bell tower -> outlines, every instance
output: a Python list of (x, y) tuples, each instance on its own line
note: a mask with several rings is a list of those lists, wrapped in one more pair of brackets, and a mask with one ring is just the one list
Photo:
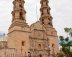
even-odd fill
[(16, 26), (21, 27), (29, 27), (27, 23), (26, 22), (26, 12), (24, 6), (25, 1), (23, 0), (15, 0), (13, 1), (13, 5), (12, 18), (12, 23), (9, 29), (10, 29)]
[(9, 28), (8, 37), (8, 47), (11, 48), (15, 48), (18, 54), (18, 56), (26, 54), (27, 55), (26, 53), (28, 52), (29, 44), (28, 45), (29, 40), (30, 28), (28, 24), (26, 22), (26, 12), (24, 6), (25, 1), (23, 0), (15, 0), (13, 1), (13, 5), (12, 18), (12, 23)]
[(48, 4), (50, 2), (47, 0), (42, 0), (40, 1), (41, 5), (41, 9), (40, 7), (41, 14), (40, 21), (41, 21), (43, 25), (48, 25), (52, 26), (52, 17), (50, 13), (50, 8)]
[(52, 17), (50, 13), (50, 8), (48, 4), (49, 4), (49, 0), (42, 0), (40, 1), (41, 5), (40, 11), (41, 13), (40, 20), (35, 23), (31, 25), (31, 29), (30, 40), (30, 44), (31, 42), (30, 47), (30, 51), (32, 55), (32, 56), (45, 57), (55, 57), (55, 54), (56, 56), (59, 51), (58, 42), (57, 30), (56, 32), (55, 28), (53, 28), (52, 21)]
[(43, 27), (47, 37), (48, 41), (49, 53), (49, 57), (51, 56), (55, 56), (59, 51), (58, 42), (58, 37), (57, 32), (55, 28), (53, 28), (52, 19), (53, 19), (50, 13), (51, 8), (50, 8), (49, 4), (49, 0), (41, 0), (40, 3), (41, 3), (41, 7), (40, 10), (41, 14), (40, 21)]

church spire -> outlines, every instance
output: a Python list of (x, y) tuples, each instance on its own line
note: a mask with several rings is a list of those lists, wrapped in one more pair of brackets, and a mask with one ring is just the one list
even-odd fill
[(52, 26), (52, 17), (50, 13), (50, 8), (48, 4), (50, 2), (47, 0), (42, 0), (40, 1), (41, 5), (41, 9), (40, 7), (41, 15), (40, 20), (43, 25), (48, 25)]
[(19, 26), (24, 27), (28, 26), (26, 22), (26, 15), (25, 17), (26, 13), (26, 10), (25, 12), (24, 5), (25, 1), (23, 0), (15, 0), (13, 1), (13, 5), (12, 18), (12, 23), (10, 27), (10, 28), (14, 26)]

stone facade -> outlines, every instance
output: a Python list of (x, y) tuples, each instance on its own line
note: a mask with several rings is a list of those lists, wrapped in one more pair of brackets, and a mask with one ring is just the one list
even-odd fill
[(1, 35), (3, 36), (0, 36), (0, 49), (7, 47), (7, 37), (5, 35)]
[(30, 28), (31, 28), (30, 40), (31, 46), (30, 44), (31, 49), (30, 47), (31, 54), (35, 55), (36, 56), (49, 57), (47, 56), (51, 57), (49, 56), (55, 56), (59, 51), (58, 44), (58, 40), (57, 31), (53, 28), (52, 21), (52, 17), (50, 13), (50, 8), (48, 4), (50, 2), (47, 0), (41, 0), (40, 4), (41, 2), (41, 9), (40, 7), (41, 14), (40, 21), (35, 22), (37, 23), (32, 24)]
[(22, 53), (28, 55), (29, 47), (29, 40), (30, 28), (28, 24), (26, 22), (26, 15), (25, 17), (26, 12), (24, 8), (24, 5), (25, 1), (23, 0), (14, 0), (13, 3), (14, 6), (13, 7), (12, 15), (13, 17), (11, 26), (9, 27), (8, 40), (8, 47), (11, 48), (15, 48), (17, 50), (17, 54), (21, 54)]
[(3, 48), (7, 47), (7, 41), (0, 41), (0, 49)]
[(30, 41), (31, 45), (30, 46), (31, 48), (30, 49), (33, 54), (35, 51), (35, 57), (36, 55), (39, 56), (37, 55), (42, 54), (43, 57), (53, 56), (59, 52), (58, 43), (58, 39), (56, 30), (52, 27), (48, 26), (47, 30), (44, 28), (42, 24), (38, 21), (37, 22), (31, 25), (32, 30), (30, 36)]
[(4, 48), (0, 49), (0, 57), (16, 57), (16, 50), (12, 48)]
[[(52, 21), (52, 17), (50, 13), (50, 8), (48, 4), (50, 2), (47, 0), (41, 0), (41, 6), (40, 10), (41, 14), (40, 20), (35, 23), (33, 23), (30, 27), (26, 22), (26, 15), (25, 17), (26, 13), (24, 6), (25, 1), (23, 0), (14, 0), (13, 3), (14, 7), (13, 5), (12, 18), (12, 23), (9, 28), (9, 31), (7, 41), (8, 45), (8, 49), (10, 48), (14, 48), (16, 51), (16, 53), (15, 53), (17, 57), (19, 57), (17, 56), (22, 57), (20, 56), (18, 55), (21, 55), (25, 57), (47, 57), (54, 56), (59, 52), (58, 43), (57, 31), (53, 28)], [(13, 51), (12, 49), (11, 51)]]

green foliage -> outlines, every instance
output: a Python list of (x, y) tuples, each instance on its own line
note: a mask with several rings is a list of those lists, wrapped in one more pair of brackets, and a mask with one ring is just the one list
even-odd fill
[(65, 41), (68, 42), (69, 40), (68, 36), (66, 39), (65, 37)]
[(72, 30), (69, 34), (72, 38)]
[[(65, 55), (67, 57), (72, 57), (72, 52), (70, 51), (70, 47), (72, 47), (72, 40), (70, 40), (68, 39), (72, 37), (72, 28), (64, 28), (65, 32), (67, 33), (67, 37), (66, 38), (63, 36), (58, 37), (60, 38), (60, 44), (62, 47), (62, 51)], [(62, 54), (58, 55), (61, 57), (64, 55)]]
[(68, 33), (70, 33), (68, 32), (72, 29), (70, 28), (64, 28), (65, 32)]
[(61, 53), (59, 53), (57, 57), (63, 57), (65, 56)]
[(67, 34), (67, 38), (68, 36), (68, 35), (72, 37), (72, 28), (64, 28), (64, 29)]
[(64, 41), (64, 37), (62, 36), (59, 37), (61, 41)]

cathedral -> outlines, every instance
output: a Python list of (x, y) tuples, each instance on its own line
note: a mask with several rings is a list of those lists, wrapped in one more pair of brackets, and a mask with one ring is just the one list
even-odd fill
[[(54, 57), (59, 51), (58, 40), (57, 31), (56, 31), (54, 27), (53, 29), (52, 19), (53, 19), (50, 13), (50, 9), (51, 9), (48, 4), (49, 4), (49, 0), (41, 0), (40, 2), (41, 6), (40, 11), (41, 15), (38, 21), (37, 21), (29, 26), (27, 22), (26, 24), (26, 15), (27, 11), (26, 13), (24, 6), (25, 2), (24, 0), (14, 0), (13, 3), (12, 19), (12, 22), (8, 30), (9, 30), (7, 36), (8, 34), (7, 39), (7, 47), (6, 45), (7, 53), (6, 51), (7, 55), (4, 56), (7, 57), (5, 56), (10, 57)], [(2, 49), (0, 50), (3, 51), (4, 51), (5, 48), (4, 48)], [(9, 55), (7, 54), (11, 54), (12, 55)], [(12, 51), (13, 52), (13, 56), (12, 53)]]

